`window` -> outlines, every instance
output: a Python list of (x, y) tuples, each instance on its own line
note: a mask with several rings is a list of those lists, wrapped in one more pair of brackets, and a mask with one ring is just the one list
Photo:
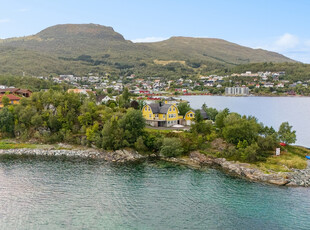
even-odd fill
[(147, 107), (145, 107), (145, 111), (147, 111)]
[(165, 118), (165, 114), (163, 114), (163, 118)]
[(193, 117), (193, 114), (191, 112), (190, 117)]
[(173, 111), (175, 111), (175, 107), (173, 107)]
[(153, 117), (151, 116), (153, 115), (149, 114), (149, 118)]
[(172, 111), (171, 107), (169, 110), (170, 111)]
[(150, 111), (150, 107), (148, 107), (148, 111)]

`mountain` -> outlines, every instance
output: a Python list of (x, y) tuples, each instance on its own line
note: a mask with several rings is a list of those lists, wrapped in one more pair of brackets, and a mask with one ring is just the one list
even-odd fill
[(204, 38), (174, 37), (164, 41), (151, 43), (134, 43), (125, 39), (122, 35), (114, 31), (112, 27), (108, 27), (94, 24), (67, 24), (63, 25), (56, 25), (43, 30), (35, 35), (0, 40), (0, 74), (10, 74), (19, 75), (24, 72), (29, 75), (71, 74), (82, 75), (92, 72), (104, 73), (107, 72), (114, 75), (137, 74), (141, 76), (150, 76), (173, 77), (188, 75), (202, 74), (216, 69), (233, 67), (240, 64), (244, 64), (262, 62), (294, 62), (294, 61), (282, 55), (264, 50), (245, 47), (219, 39)]

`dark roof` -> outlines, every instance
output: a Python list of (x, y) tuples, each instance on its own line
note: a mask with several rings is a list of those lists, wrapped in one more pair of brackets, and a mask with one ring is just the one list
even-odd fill
[(160, 108), (159, 103), (152, 103), (148, 105), (151, 107), (153, 113), (159, 113), (159, 109), (160, 111), (159, 106)]
[(165, 114), (169, 111), (168, 110), (172, 104), (163, 104), (161, 107), (159, 103), (153, 103), (149, 104), (150, 108), (151, 106), (152, 112), (156, 114), (156, 113)]
[(97, 96), (96, 101), (98, 102), (102, 102), (102, 100), (107, 96), (102, 95), (98, 95), (100, 96)]
[(202, 109), (200, 109), (200, 114), (202, 115), (203, 119), (209, 119), (209, 118), (206, 112)]

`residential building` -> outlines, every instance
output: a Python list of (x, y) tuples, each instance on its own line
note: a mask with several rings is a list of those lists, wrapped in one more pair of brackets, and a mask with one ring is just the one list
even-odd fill
[(249, 95), (249, 88), (247, 87), (226, 87), (225, 90), (225, 95), (241, 95), (246, 96), (244, 95)]
[(173, 104), (152, 103), (148, 105), (146, 105), (142, 108), (142, 112), (147, 124), (148, 124), (155, 127), (169, 127), (178, 124), (180, 124), (184, 116), (180, 116), (179, 113), (177, 106)]
[(7, 93), (16, 95), (24, 97), (30, 97), (32, 93), (32, 91), (26, 89), (14, 88), (7, 88), (3, 89), (0, 89), (0, 95), (6, 94)]
[(2, 99), (5, 95), (8, 99), (9, 97), (10, 103), (11, 104), (19, 104), (19, 102), (21, 99), (21, 98), (12, 94), (2, 95), (4, 94), (0, 95), (0, 108), (2, 108), (4, 106), (2, 102)]
[[(185, 114), (184, 119), (184, 125), (188, 125), (188, 126), (194, 123), (193, 119), (195, 118), (195, 111), (191, 110), (190, 110)], [(202, 109), (200, 109), (200, 113), (204, 120), (210, 119), (209, 118), (206, 112)]]

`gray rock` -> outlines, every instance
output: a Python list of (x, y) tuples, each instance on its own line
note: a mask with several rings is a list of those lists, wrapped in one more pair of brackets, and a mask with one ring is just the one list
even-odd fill
[(0, 149), (0, 155), (15, 155), (50, 156), (57, 156), (76, 157), (85, 158), (102, 159), (107, 161), (116, 162), (121, 162), (134, 161), (139, 159), (144, 158), (144, 157), (134, 150), (129, 150), (105, 151), (100, 151), (95, 149), (81, 150), (55, 150), (33, 149), (10, 149), (6, 150)]

